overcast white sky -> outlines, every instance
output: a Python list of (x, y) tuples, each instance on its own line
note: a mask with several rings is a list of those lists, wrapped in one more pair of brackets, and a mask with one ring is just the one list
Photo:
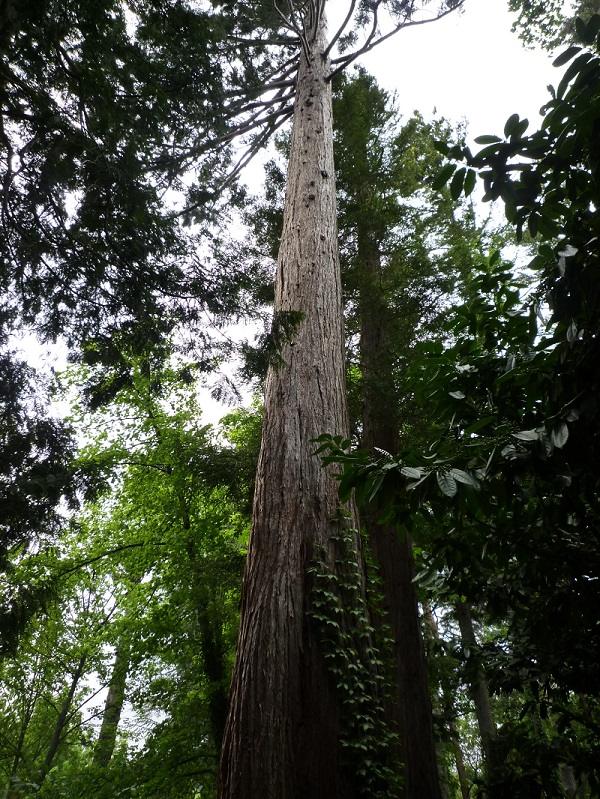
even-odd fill
[(539, 108), (550, 98), (546, 88), (550, 82), (556, 85), (559, 72), (550, 65), (554, 57), (539, 50), (526, 50), (511, 29), (514, 16), (507, 11), (507, 0), (466, 0), (464, 13), (454, 13), (432, 24), (406, 28), (364, 57), (361, 62), (377, 79), (381, 86), (398, 92), (399, 109), (408, 116), (417, 109), (427, 118), (431, 117), (434, 109), (451, 121), (467, 120), (472, 137), (491, 133), (500, 134), (507, 118), (514, 112), (529, 118), (532, 128), (538, 128)]

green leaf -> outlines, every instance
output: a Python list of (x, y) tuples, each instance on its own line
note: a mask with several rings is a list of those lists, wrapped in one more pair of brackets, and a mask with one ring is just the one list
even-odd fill
[(595, 40), (597, 36), (600, 32), (600, 14), (594, 14), (588, 21), (585, 31), (585, 37), (583, 40), (584, 44), (589, 45), (593, 45)]
[(383, 482), (385, 478), (385, 474), (380, 473), (369, 481), (368, 490), (366, 496), (366, 502), (372, 502), (375, 497), (379, 491)]
[(428, 567), (420, 572), (416, 575), (412, 582), (417, 583), (423, 587), (430, 585), (436, 581), (438, 577), (438, 575), (435, 571), (431, 571)]
[(504, 134), (506, 138), (509, 138), (514, 132), (519, 124), (520, 120), (519, 114), (515, 113), (509, 117), (505, 124), (504, 129)]
[(461, 391), (451, 391), (453, 392), (449, 392), (449, 396), (460, 400), (465, 398), (465, 394)]
[(423, 476), (423, 472), (420, 468), (407, 467), (403, 467), (399, 470), (402, 475), (411, 479), (419, 479)]
[(456, 481), (472, 487), (479, 490), (481, 486), (479, 480), (470, 474), (464, 471), (459, 469), (454, 468), (450, 470), (450, 474)]
[(534, 237), (537, 235), (538, 229), (538, 222), (540, 217), (539, 214), (534, 212), (530, 214), (528, 221), (528, 228), (531, 236)]
[(457, 492), (457, 486), (456, 481), (450, 473), (438, 472), (437, 475), (437, 481), (441, 491), (445, 496), (454, 497)]
[(490, 255), (489, 259), (489, 263), (490, 267), (496, 265), (494, 264), (498, 263), (501, 257), (501, 253), (500, 249), (495, 249)]
[(495, 420), (495, 416), (488, 416), (479, 420), (466, 428), (464, 432), (465, 436), (468, 436), (472, 434), (485, 427)]
[(491, 144), (503, 141), (500, 137), (493, 135), (482, 135), (474, 139), (475, 143), (480, 144)]
[(584, 52), (568, 67), (561, 80), (557, 89), (557, 95), (559, 98), (563, 97), (571, 80), (580, 72), (585, 68), (593, 57), (592, 54), (588, 52)]
[(563, 421), (556, 425), (553, 429), (551, 435), (551, 440), (556, 448), (561, 449), (568, 440), (569, 432), (567, 424)]
[(511, 434), (514, 438), (525, 441), (529, 441), (538, 440), (540, 434), (535, 430), (528, 430), (524, 431), (521, 431), (517, 433)]
[(432, 187), (434, 190), (438, 190), (442, 188), (446, 184), (457, 168), (457, 164), (446, 164), (439, 172), (435, 178), (432, 183)]
[(464, 185), (466, 173), (466, 168), (464, 167), (457, 171), (452, 180), (450, 186), (450, 193), (453, 200), (457, 200), (462, 192)]
[(529, 126), (529, 119), (522, 119), (519, 123), (515, 128), (511, 136), (511, 139), (516, 139), (521, 137), (525, 132)]
[(557, 57), (553, 62), (553, 67), (558, 67), (562, 66), (572, 59), (576, 54), (580, 52), (582, 48), (579, 46), (571, 46)]
[(469, 169), (467, 172), (464, 184), (464, 192), (466, 197), (470, 196), (474, 189), (476, 182), (477, 177), (477, 173), (473, 169)]

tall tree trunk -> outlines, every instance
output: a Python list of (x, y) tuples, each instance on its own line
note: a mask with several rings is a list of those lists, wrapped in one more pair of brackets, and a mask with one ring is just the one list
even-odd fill
[(576, 799), (578, 792), (578, 787), (573, 768), (570, 766), (563, 763), (560, 763), (558, 768), (560, 780), (564, 795), (568, 799)]
[(110, 763), (115, 747), (118, 729), (126, 693), (126, 685), (130, 662), (130, 643), (123, 638), (117, 646), (103, 714), (101, 727), (95, 748), (93, 760), (94, 764), (101, 767), (105, 767)]
[[(394, 676), (395, 692), (388, 703), (387, 712), (399, 730), (401, 755), (404, 768), (404, 799), (442, 799), (433, 730), (432, 709), (424, 647), (419, 617), (417, 597), (413, 580), (415, 574), (411, 540), (407, 537), (401, 538), (393, 525), (380, 525), (372, 514), (366, 513), (363, 518), (371, 547), (383, 581), (384, 608), (394, 639)], [(395, 394), (392, 376), (394, 367), (386, 320), (387, 313), (386, 298), (381, 294), (382, 262), (378, 244), (365, 228), (359, 231), (358, 251), (362, 269), (360, 358), (363, 381), (363, 445), (372, 451), (378, 448), (394, 453), (398, 450), (399, 440), (394, 403)]]
[(220, 799), (338, 799), (355, 796), (355, 789), (341, 776), (338, 704), (313, 625), (307, 616), (309, 596), (308, 569), (318, 546), (329, 552), (338, 514), (337, 484), (314, 456), (311, 440), (323, 432), (346, 434), (347, 425), (341, 288), (337, 237), (330, 84), (326, 80), (330, 65), (325, 57), (325, 22), (322, 17), (315, 38), (300, 55), (282, 236), (277, 271), (275, 313), (300, 312), (305, 315), (294, 336), (281, 350), (282, 364), (270, 368), (266, 381), (262, 447), (258, 465), (252, 528), (241, 606), (241, 624), (222, 754)]
[[(480, 734), (481, 744), (485, 762), (487, 777), (492, 797), (497, 793), (500, 778), (501, 764), (496, 744), (496, 727), (492, 713), (487, 682), (483, 671), (479, 668), (472, 679), (470, 687)], [(455, 605), (455, 611), (460, 630), (463, 647), (477, 644), (470, 606), (465, 602), (457, 601)]]
[(75, 692), (83, 674), (87, 658), (86, 654), (82, 654), (73, 674), (67, 694), (64, 699), (58, 716), (55, 725), (49, 748), (43, 765), (39, 772), (38, 785), (41, 786), (52, 766), (60, 745), (63, 739), (63, 735), (72, 707)]

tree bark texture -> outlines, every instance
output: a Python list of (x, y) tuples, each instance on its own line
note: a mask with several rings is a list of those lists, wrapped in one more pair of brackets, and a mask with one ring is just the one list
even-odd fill
[[(442, 799), (433, 728), (432, 709), (425, 653), (419, 617), (417, 596), (413, 579), (415, 575), (411, 540), (407, 537), (401, 539), (394, 525), (380, 525), (372, 514), (366, 513), (363, 518), (372, 551), (383, 582), (384, 610), (394, 638), (394, 690), (385, 710), (400, 734), (400, 759), (404, 765), (404, 799)], [(394, 367), (386, 320), (389, 310), (381, 291), (382, 263), (378, 244), (368, 230), (359, 230), (358, 252), (362, 268), (360, 357), (363, 391), (363, 445), (370, 450), (383, 449), (391, 453), (398, 452), (399, 442), (393, 373)]]
[(300, 311), (304, 316), (291, 342), (285, 343), (280, 354), (284, 364), (270, 367), (266, 383), (262, 446), (258, 465), (251, 537), (243, 588), (240, 631), (222, 753), (220, 799), (344, 799), (355, 796), (340, 767), (339, 716), (334, 684), (329, 676), (307, 611), (309, 604), (309, 568), (317, 546), (331, 552), (331, 536), (338, 524), (337, 484), (314, 456), (312, 439), (325, 432), (346, 435), (347, 427), (342, 305), (337, 235), (330, 84), (325, 80), (330, 68), (324, 55), (326, 23), (322, 20), (314, 42), (300, 56), (282, 234), (277, 268), (275, 313)]
[[(14, 747), (14, 753), (11, 771), (8, 777), (8, 783), (3, 795), (3, 799), (18, 799), (21, 792), (19, 787), (17, 787), (19, 774), (19, 767), (22, 761), (26, 764), (24, 756), (24, 746), (27, 733), (38, 699), (38, 694), (35, 688), (30, 687), (28, 696), (20, 724), (20, 728), (18, 737)], [(29, 778), (34, 775), (28, 774)]]

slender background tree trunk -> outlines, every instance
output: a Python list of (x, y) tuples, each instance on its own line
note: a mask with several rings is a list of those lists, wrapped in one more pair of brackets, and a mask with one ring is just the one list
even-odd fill
[(300, 56), (282, 236), (277, 271), (275, 313), (300, 311), (305, 315), (294, 336), (282, 349), (283, 365), (270, 367), (266, 383), (262, 447), (258, 466), (251, 538), (243, 590), (241, 624), (222, 754), (220, 797), (226, 799), (337, 799), (354, 796), (353, 788), (344, 781), (340, 765), (339, 716), (333, 683), (328, 674), (308, 614), (309, 584), (307, 572), (318, 545), (331, 552), (331, 536), (337, 528), (337, 484), (313, 455), (312, 439), (324, 432), (346, 435), (347, 423), (341, 287), (338, 252), (332, 130), (331, 91), (326, 78), (330, 67), (323, 55), (325, 47), (325, 23), (322, 18), (315, 41)]
[[(498, 795), (501, 764), (496, 742), (496, 726), (493, 718), (487, 682), (483, 670), (479, 668), (471, 682), (471, 693), (475, 708), (486, 769), (486, 773), (492, 796)], [(461, 635), (461, 641), (464, 647), (477, 644), (470, 607), (468, 603), (457, 601), (455, 605), (455, 611)]]
[(101, 727), (95, 748), (93, 761), (96, 766), (105, 767), (110, 763), (115, 747), (118, 729), (125, 698), (127, 678), (130, 662), (130, 643), (123, 638), (117, 646), (103, 714)]
[[(429, 692), (427, 668), (415, 589), (412, 545), (409, 537), (401, 538), (393, 525), (379, 525), (377, 519), (367, 513), (364, 520), (371, 547), (383, 581), (384, 609), (394, 640), (394, 691), (387, 704), (387, 713), (397, 727), (400, 738), (400, 755), (404, 768), (404, 798), (409, 799), (441, 799), (441, 794), (434, 739), (431, 700)], [(363, 446), (374, 451), (377, 447), (394, 454), (398, 451), (399, 440), (394, 403), (395, 393), (392, 376), (394, 367), (386, 320), (389, 311), (382, 293), (382, 263), (378, 245), (367, 229), (359, 232), (358, 252), (363, 271), (360, 352), (363, 393)]]

